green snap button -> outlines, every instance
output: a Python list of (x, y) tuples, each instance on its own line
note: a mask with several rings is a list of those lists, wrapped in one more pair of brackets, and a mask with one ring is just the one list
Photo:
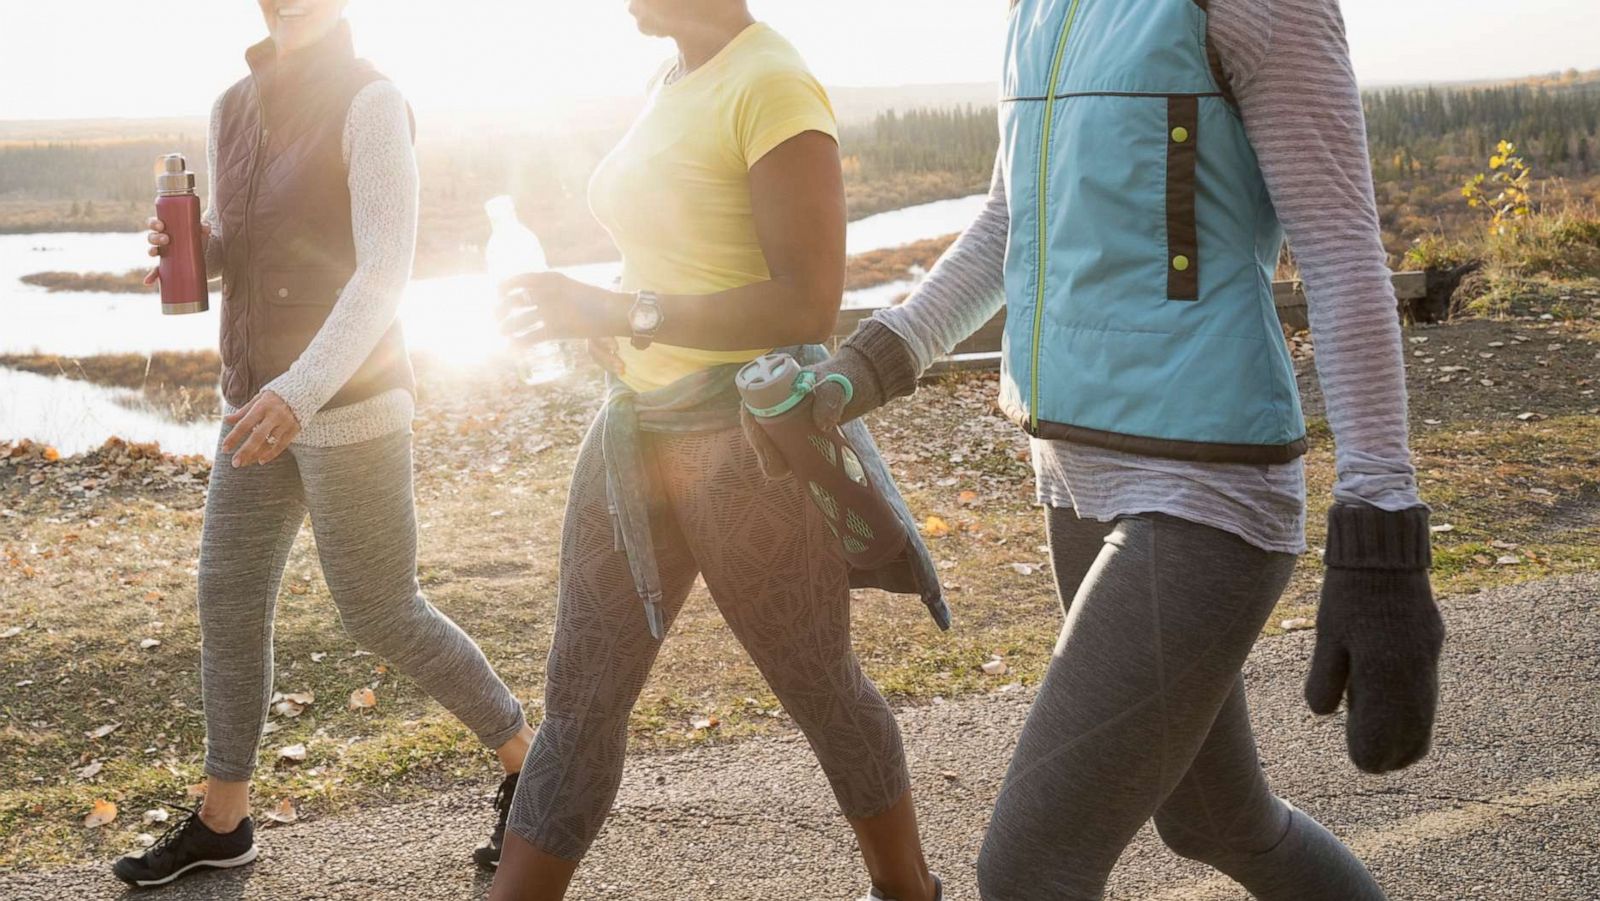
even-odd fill
[(1173, 129), (1171, 133), (1172, 140), (1177, 143), (1184, 143), (1188, 141), (1190, 136), (1189, 130), (1181, 126)]
[(1172, 265), (1174, 269), (1180, 272), (1187, 271), (1190, 266), (1190, 259), (1184, 255), (1178, 255), (1172, 258)]

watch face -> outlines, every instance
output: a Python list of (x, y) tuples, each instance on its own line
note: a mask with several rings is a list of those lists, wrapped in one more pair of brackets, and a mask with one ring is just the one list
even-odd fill
[(662, 313), (659, 307), (653, 303), (641, 302), (634, 307), (631, 313), (631, 326), (635, 332), (652, 332), (658, 328), (662, 321)]

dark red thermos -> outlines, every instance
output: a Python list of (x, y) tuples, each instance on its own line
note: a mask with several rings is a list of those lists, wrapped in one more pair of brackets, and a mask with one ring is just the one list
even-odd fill
[(195, 191), (195, 175), (187, 169), (185, 156), (176, 153), (165, 155), (161, 161), (161, 170), (157, 177), (156, 215), (163, 223), (169, 242), (163, 249), (159, 261), (158, 272), (163, 314), (172, 315), (206, 312), (209, 308), (200, 201)]

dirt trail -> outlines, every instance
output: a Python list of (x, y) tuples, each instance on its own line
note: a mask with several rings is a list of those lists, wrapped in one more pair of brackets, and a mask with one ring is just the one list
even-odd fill
[[(1341, 722), (1314, 718), (1303, 709), (1298, 690), (1313, 636), (1304, 632), (1262, 641), (1246, 670), (1262, 756), (1277, 790), (1356, 845), (1395, 899), (1589, 901), (1600, 894), (1600, 709), (1593, 701), (1600, 633), (1600, 575), (1589, 574), (1448, 599), (1444, 604), (1451, 633), (1444, 676), (1444, 709), (1433, 756), (1409, 772), (1382, 778), (1361, 775), (1344, 759)], [(573, 899), (856, 899), (864, 889), (850, 837), (802, 740), (787, 736), (633, 759), (611, 822), (581, 875)], [(322, 819), (262, 833), (263, 859), (250, 869), (193, 879), (157, 897), (173, 899), (405, 898), (411, 900), (481, 897), (487, 883), (465, 864), (484, 827), (485, 802), (478, 792), (453, 792), (426, 801)], [(931, 859), (945, 873), (953, 901), (976, 898), (972, 867), (988, 809), (1031, 694), (1015, 689), (953, 703), (908, 709), (902, 713)], [(1242, 901), (1244, 894), (1205, 869), (1167, 854), (1147, 828), (1123, 857), (1108, 898)], [(99, 861), (66, 871), (0, 876), (0, 896), (11, 899), (115, 898), (120, 891)]]

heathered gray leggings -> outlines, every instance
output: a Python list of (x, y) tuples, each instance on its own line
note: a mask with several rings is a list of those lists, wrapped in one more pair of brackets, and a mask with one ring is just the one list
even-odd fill
[[(812, 505), (792, 478), (768, 483), (740, 429), (698, 434), (645, 433), (641, 450), (660, 496), (652, 499), (651, 526), (663, 587), (662, 611), (669, 628), (700, 573), (723, 617), (811, 745), (846, 817), (860, 818), (884, 812), (909, 788), (899, 728), (888, 705), (862, 671), (851, 647), (848, 573), (840, 553)], [(512, 832), (547, 853), (572, 861), (584, 856), (609, 812), (621, 779), (631, 711), (657, 655), (624, 554), (617, 550), (607, 502), (601, 431), (592, 427), (577, 460), (563, 527), (557, 623), (547, 669), (545, 715), (524, 766), (508, 825)]]
[(470, 637), (424, 599), (416, 579), (416, 535), (410, 433), (403, 431), (362, 443), (328, 448), (293, 446), (269, 464), (235, 469), (218, 442), (204, 516), (198, 580), (198, 604), (202, 636), (202, 695), (207, 724), (206, 774), (227, 781), (249, 780), (273, 688), (273, 625), (275, 604), (289, 550), (309, 511), (323, 573), (344, 627), (357, 643), (385, 659), (461, 719), (487, 747), (498, 747), (519, 732), (525, 723), (521, 707)]
[(1292, 573), (1294, 556), (1260, 550), (1226, 532), (1160, 514), (1123, 518), (1112, 525), (1080, 520), (1069, 510), (1050, 509), (1047, 522), (1057, 583), (1067, 614), (1053, 659), (1006, 776), (977, 868), (985, 901), (1083, 901), (1101, 898), (1114, 863), (1139, 828), (1153, 816), (1160, 836), (1177, 854), (1209, 864), (1234, 879), (1262, 901), (1381, 901), (1385, 895), (1355, 856), (1317, 822), (1272, 795), (1260, 766), (1248, 718), (1241, 668), (1254, 641)]

